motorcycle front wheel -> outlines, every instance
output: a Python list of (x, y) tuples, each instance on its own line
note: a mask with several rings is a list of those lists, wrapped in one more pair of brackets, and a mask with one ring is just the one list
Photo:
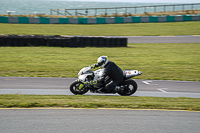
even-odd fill
[(120, 91), (118, 93), (119, 95), (124, 96), (129, 96), (135, 93), (136, 92), (138, 87), (136, 82), (134, 80), (130, 79), (129, 80), (125, 80), (121, 85), (122, 89), (120, 89)]
[(82, 95), (88, 92), (89, 89), (83, 84), (82, 83), (78, 81), (74, 81), (70, 86), (70, 90), (73, 94), (78, 95)]

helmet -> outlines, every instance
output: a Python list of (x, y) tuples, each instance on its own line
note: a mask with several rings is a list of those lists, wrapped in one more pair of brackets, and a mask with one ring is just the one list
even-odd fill
[(104, 67), (105, 67), (105, 66), (108, 62), (108, 57), (106, 56), (100, 56), (97, 60), (99, 66)]

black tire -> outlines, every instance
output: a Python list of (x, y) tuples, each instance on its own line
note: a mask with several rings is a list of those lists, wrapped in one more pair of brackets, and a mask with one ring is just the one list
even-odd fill
[(70, 86), (70, 90), (73, 94), (78, 95), (76, 94), (82, 95), (88, 92), (89, 89), (86, 87), (84, 86), (80, 88), (82, 89), (79, 89), (79, 86), (84, 84), (80, 83), (82, 82), (74, 81)]
[(130, 79), (125, 81), (121, 84), (121, 87), (123, 87), (118, 93), (119, 95), (124, 96), (129, 96), (135, 93), (136, 92), (138, 87), (136, 82), (134, 80)]

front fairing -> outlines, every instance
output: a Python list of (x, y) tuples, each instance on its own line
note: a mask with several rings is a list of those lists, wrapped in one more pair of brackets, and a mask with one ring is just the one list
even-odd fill
[[(84, 82), (88, 82), (91, 80), (88, 80), (88, 78), (94, 81), (96, 80), (98, 81), (103, 75), (105, 69), (99, 69), (95, 71), (92, 71), (90, 65), (89, 67), (85, 67), (80, 70), (78, 74), (78, 77), (79, 81)], [(106, 76), (105, 79), (104, 83), (99, 83), (91, 85), (95, 88), (99, 88), (102, 87), (103, 84), (106, 84), (110, 82), (111, 80), (109, 76)]]
[(92, 73), (94, 71), (92, 71), (90, 66), (86, 67), (83, 68), (79, 71), (78, 76), (88, 73)]

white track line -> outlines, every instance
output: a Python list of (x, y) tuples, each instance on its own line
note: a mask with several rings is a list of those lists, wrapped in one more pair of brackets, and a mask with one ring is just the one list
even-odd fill
[(156, 89), (164, 93), (167, 93), (167, 91), (164, 91), (168, 88), (159, 88), (161, 89)]

